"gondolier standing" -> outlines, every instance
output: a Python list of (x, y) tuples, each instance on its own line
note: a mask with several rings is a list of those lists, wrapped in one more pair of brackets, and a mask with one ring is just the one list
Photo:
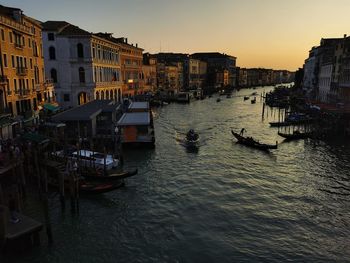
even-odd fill
[(247, 130), (244, 128), (242, 128), (240, 132), (240, 135), (243, 136), (245, 131)]

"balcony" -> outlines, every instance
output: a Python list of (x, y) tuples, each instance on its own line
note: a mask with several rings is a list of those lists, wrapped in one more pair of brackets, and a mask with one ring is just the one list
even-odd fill
[(16, 74), (19, 76), (26, 76), (28, 73), (28, 69), (25, 67), (17, 67), (16, 70)]
[(4, 76), (0, 76), (0, 85), (6, 85), (7, 83), (7, 76), (3, 75)]
[(103, 87), (116, 87), (122, 83), (119, 81), (106, 81), (104, 82), (96, 82), (96, 87), (100, 88)]
[(44, 83), (45, 90), (46, 89), (54, 88), (54, 84), (53, 79), (46, 79)]
[(28, 89), (21, 89), (23, 90), (19, 90), (19, 92), (18, 96), (21, 98), (26, 98), (29, 94), (30, 96), (30, 90)]
[(69, 62), (72, 63), (92, 63), (93, 61), (94, 60), (90, 57), (86, 57), (82, 58), (78, 57), (71, 57), (70, 59), (69, 57)]
[(35, 89), (38, 93), (39, 92), (42, 90), (42, 85), (40, 84), (35, 84)]
[(25, 25), (21, 23), (19, 23), (2, 15), (0, 15), (0, 21), (1, 23), (6, 25), (19, 31), (28, 34), (32, 35), (31, 29), (30, 27)]
[(19, 49), (23, 49), (24, 46), (20, 43), (15, 43), (15, 48)]

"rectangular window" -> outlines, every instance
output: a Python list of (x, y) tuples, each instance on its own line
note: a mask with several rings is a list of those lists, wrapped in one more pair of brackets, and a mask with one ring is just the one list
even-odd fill
[(31, 59), (30, 57), (30, 69), (33, 69), (32, 57)]
[(3, 54), (4, 67), (7, 67), (7, 55), (5, 54)]
[(4, 29), (1, 29), (1, 37), (2, 41), (5, 41), (5, 34)]
[(27, 68), (27, 60), (24, 56), (24, 67)]
[(70, 101), (70, 97), (69, 94), (63, 94), (63, 100), (66, 102)]
[(54, 41), (54, 33), (48, 33), (48, 40), (50, 41)]
[(10, 43), (13, 43), (12, 34), (12, 32), (9, 32), (9, 35)]
[(30, 80), (26, 79), (26, 89), (29, 89), (29, 81)]
[(32, 81), (32, 90), (35, 91), (34, 80), (33, 78)]
[(15, 68), (15, 57), (12, 55), (11, 54), (12, 67)]
[(31, 40), (32, 39), (28, 38), (28, 45), (30, 49), (31, 47)]
[(14, 79), (14, 87), (15, 93), (17, 90), (17, 81), (18, 80)]

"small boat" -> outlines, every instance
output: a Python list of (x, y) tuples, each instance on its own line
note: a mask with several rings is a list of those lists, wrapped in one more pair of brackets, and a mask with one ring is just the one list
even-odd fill
[(79, 162), (80, 165), (86, 167), (90, 167), (106, 169), (107, 171), (112, 169), (118, 167), (119, 163), (118, 159), (113, 158), (113, 156), (109, 154), (105, 154), (88, 150), (80, 150), (72, 153), (68, 158), (74, 162)]
[(219, 98), (218, 97), (216, 101), (219, 102), (222, 100)]
[(249, 96), (244, 96), (244, 101), (249, 99)]
[(254, 92), (250, 95), (255, 96), (257, 95), (257, 92)]
[(251, 100), (251, 104), (255, 104), (256, 102), (256, 97), (253, 97), (255, 98)]
[(112, 171), (106, 174), (105, 174), (103, 170), (96, 170), (91, 172), (91, 173), (88, 171), (82, 171), (82, 176), (89, 181), (97, 181), (112, 182), (130, 177), (137, 174), (138, 173), (138, 169), (133, 169), (135, 170), (128, 171), (116, 172), (112, 172)]
[(308, 118), (304, 118), (306, 119), (294, 120), (288, 120), (281, 122), (269, 122), (270, 126), (273, 127), (282, 127), (286, 126), (295, 125), (306, 123), (308, 123), (314, 121), (314, 119)]
[(231, 94), (227, 94), (226, 97), (227, 98), (232, 98)]
[(286, 133), (278, 132), (278, 136), (279, 135), (287, 140), (293, 140), (309, 138), (311, 135), (312, 137), (312, 132), (301, 132), (297, 130), (292, 133)]
[[(98, 182), (94, 182), (87, 180), (83, 177), (79, 176), (79, 180), (78, 185), (79, 193), (84, 194), (97, 194), (109, 192), (121, 187), (125, 185), (125, 184), (124, 180), (120, 179), (112, 181)], [(55, 188), (59, 188), (59, 186), (58, 177), (56, 173), (55, 175), (51, 174), (48, 178), (48, 184), (51, 186)], [(65, 175), (63, 175), (64, 177), (64, 184), (66, 188), (70, 188), (70, 182), (69, 178)], [(56, 170), (56, 172), (60, 173), (60, 171)], [(57, 167), (53, 168), (57, 170)]]
[(231, 132), (234, 136), (237, 139), (238, 143), (254, 148), (267, 151), (270, 149), (277, 149), (278, 143), (277, 145), (277, 141), (275, 145), (264, 144), (259, 142), (255, 140), (251, 137), (245, 137), (231, 130)]
[(86, 182), (82, 181), (79, 185), (79, 192), (82, 194), (99, 194), (109, 192), (121, 187), (125, 184), (123, 180), (119, 180), (119, 181), (111, 183), (112, 182), (104, 183), (98, 183)]
[(195, 133), (193, 129), (190, 129), (186, 135), (185, 139), (186, 145), (187, 146), (194, 147), (192, 146), (197, 146), (197, 144), (199, 141), (199, 135), (196, 133)]

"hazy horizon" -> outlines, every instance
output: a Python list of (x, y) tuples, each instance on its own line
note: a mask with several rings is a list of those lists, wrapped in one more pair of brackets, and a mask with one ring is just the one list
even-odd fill
[(203, 52), (216, 52), (224, 53), (237, 57), (237, 65), (241, 67), (258, 67), (280, 69), (295, 70), (302, 66), (312, 46), (318, 46), (321, 38), (340, 37), (347, 33), (347, 26), (350, 22), (350, 17), (346, 13), (350, 5), (350, 1), (342, 0), (333, 1), (327, 0), (311, 0), (307, 1), (297, 0), (289, 1), (267, 0), (263, 1), (257, 0), (244, 1), (238, 0), (179, 0), (175, 1), (165, 0), (134, 0), (128, 1), (112, 0), (96, 1), (88, 0), (84, 1), (80, 0), (71, 1), (34, 0), (23, 2), (19, 0), (6, 0), (0, 4), (22, 9), (24, 14), (44, 22), (48, 20), (64, 20), (91, 32), (111, 32), (117, 37), (127, 37), (130, 43), (136, 43), (147, 52), (153, 53), (164, 52), (188, 53)]

